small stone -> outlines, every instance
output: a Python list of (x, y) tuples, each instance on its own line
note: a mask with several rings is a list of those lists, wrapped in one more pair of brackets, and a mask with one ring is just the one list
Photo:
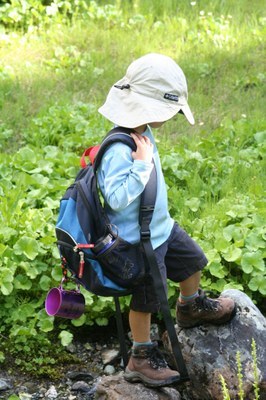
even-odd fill
[(89, 351), (93, 350), (93, 348), (91, 344), (89, 343), (85, 343), (83, 347), (87, 350)]
[(11, 389), (12, 387), (6, 380), (0, 379), (0, 391), (3, 391)]
[(153, 323), (152, 325), (151, 323), (151, 332), (150, 330), (151, 340), (154, 341), (159, 341), (160, 339), (159, 328), (157, 324)]
[(71, 353), (71, 354), (75, 354), (77, 352), (76, 349), (75, 345), (71, 343), (71, 345), (70, 343), (67, 347), (67, 351)]
[(26, 393), (20, 392), (19, 395), (19, 399), (22, 400), (30, 400), (32, 399), (32, 395), (28, 393)]
[(108, 375), (112, 375), (116, 372), (114, 367), (111, 365), (107, 365), (104, 369), (104, 373)]
[(102, 351), (101, 355), (102, 357), (102, 361), (104, 365), (109, 364), (115, 361), (119, 355), (119, 350), (115, 349), (105, 349), (107, 350)]
[(70, 371), (66, 374), (67, 378), (68, 378), (74, 381), (76, 380), (77, 381), (83, 380), (87, 382), (93, 380), (94, 378), (91, 374), (87, 372), (77, 371)]
[(56, 399), (58, 396), (58, 394), (56, 390), (55, 386), (52, 385), (45, 394), (45, 396), (49, 399)]
[(78, 382), (74, 383), (71, 389), (71, 390), (86, 393), (90, 391), (90, 387), (86, 382), (82, 381), (76, 381)]

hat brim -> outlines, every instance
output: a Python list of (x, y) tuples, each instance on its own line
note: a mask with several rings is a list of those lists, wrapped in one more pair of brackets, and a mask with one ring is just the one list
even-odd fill
[(133, 128), (154, 122), (163, 122), (168, 120), (175, 116), (181, 109), (191, 125), (195, 124), (193, 115), (188, 105), (185, 101), (181, 104), (173, 102), (160, 101), (160, 100), (148, 97), (130, 90), (125, 89), (123, 90), (112, 87), (103, 106), (98, 110), (102, 115), (116, 125), (131, 128)]

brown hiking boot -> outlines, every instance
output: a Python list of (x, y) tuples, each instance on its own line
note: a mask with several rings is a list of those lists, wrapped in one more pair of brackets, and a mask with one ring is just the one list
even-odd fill
[(161, 352), (159, 351), (157, 342), (155, 342), (151, 345), (141, 345), (135, 348), (133, 348), (131, 357), (125, 371), (124, 376), (125, 379), (130, 382), (142, 382), (145, 386), (152, 387), (158, 387), (170, 385), (180, 380), (180, 374), (176, 371), (170, 369), (167, 364)]
[(222, 324), (228, 322), (236, 313), (236, 306), (233, 300), (229, 298), (225, 298), (221, 297), (214, 299), (208, 298), (206, 294), (203, 290), (199, 289), (199, 295), (196, 299), (191, 302), (183, 304), (178, 301), (176, 308), (176, 316), (177, 322), (180, 327), (187, 328), (198, 326), (205, 323), (210, 323), (216, 325)]

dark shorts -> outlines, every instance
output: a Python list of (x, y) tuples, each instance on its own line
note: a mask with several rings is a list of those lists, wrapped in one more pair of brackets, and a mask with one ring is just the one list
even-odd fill
[[(166, 242), (165, 242), (155, 250), (156, 257), (161, 273), (166, 290), (167, 290), (167, 278), (175, 282), (182, 282), (198, 271), (204, 268), (208, 261), (202, 250), (192, 238), (176, 223), (175, 223), (169, 237)], [(130, 306), (131, 310), (143, 312), (154, 313), (159, 312), (160, 306), (157, 297), (154, 291), (151, 277), (145, 281), (143, 285), (138, 286), (132, 295)]]

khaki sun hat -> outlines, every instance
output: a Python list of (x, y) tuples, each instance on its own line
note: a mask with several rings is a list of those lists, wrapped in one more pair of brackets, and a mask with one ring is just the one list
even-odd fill
[(150, 53), (132, 62), (129, 66), (125, 76), (112, 87), (103, 106), (98, 110), (101, 114), (116, 125), (131, 128), (135, 128), (142, 125), (154, 122), (163, 122), (170, 119), (179, 112), (183, 113), (186, 117), (190, 124), (194, 125), (194, 118), (187, 102), (188, 97), (187, 84), (185, 76), (181, 68), (176, 64), (174, 60), (167, 56), (154, 53)]

